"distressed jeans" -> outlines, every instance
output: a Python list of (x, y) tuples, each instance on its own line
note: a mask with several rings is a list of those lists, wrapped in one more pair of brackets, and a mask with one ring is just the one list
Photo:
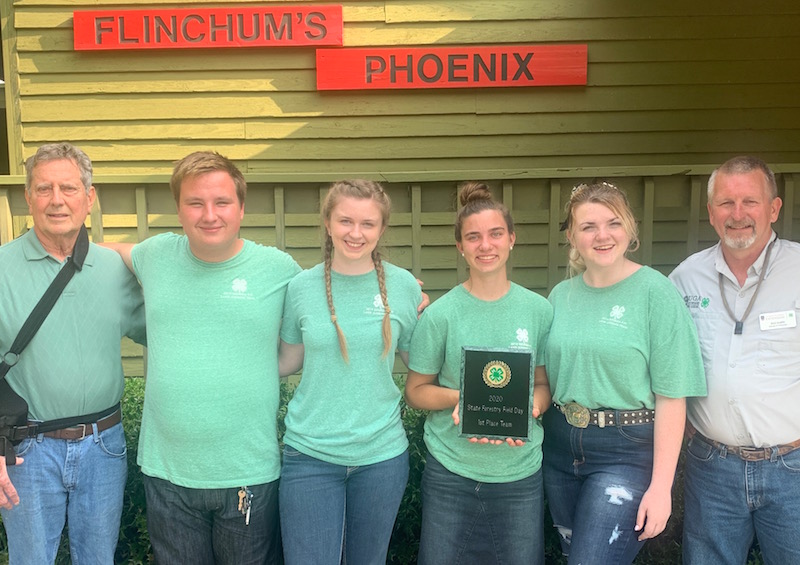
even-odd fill
[(639, 503), (651, 480), (653, 456), (653, 424), (602, 428), (591, 425), (584, 429), (571, 426), (560, 411), (551, 408), (544, 415), (545, 440), (543, 446), (543, 463), (545, 491), (554, 525), (560, 534), (562, 550), (570, 565), (617, 565), (630, 564), (644, 543), (637, 540), (639, 533), (634, 530)]
[[(541, 470), (526, 478), (506, 483), (483, 483), (452, 473), (428, 453), (422, 480), (422, 523), (418, 561), (419, 565), (490, 565), (542, 565), (544, 561), (543, 502), (542, 475)], [(508, 447), (486, 446), (487, 450), (500, 451)]]
[(800, 450), (761, 461), (745, 461), (737, 456), (717, 449), (695, 435), (688, 444), (684, 486), (685, 499), (684, 533), (682, 543), (684, 563), (688, 565), (741, 565), (745, 563), (753, 540), (756, 535), (766, 565), (800, 564)]
[(24, 464), (8, 467), (8, 474), (20, 497), (20, 504), (9, 510), (2, 509), (3, 524), (8, 537), (10, 565), (38, 565), (54, 563), (66, 519), (68, 524), (71, 560), (76, 565), (97, 564), (107, 565), (113, 563), (118, 538), (127, 470), (125, 438), (121, 422), (98, 434), (93, 423), (95, 433), (80, 440), (66, 440), (49, 438), (42, 435), (22, 441), (17, 449), (17, 454), (24, 459)]

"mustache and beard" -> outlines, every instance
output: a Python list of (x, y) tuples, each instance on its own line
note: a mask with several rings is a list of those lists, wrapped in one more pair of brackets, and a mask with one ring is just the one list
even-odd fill
[[(738, 249), (745, 249), (751, 246), (755, 241), (758, 235), (755, 228), (755, 223), (751, 220), (744, 220), (739, 222), (730, 221), (725, 223), (724, 241), (727, 247)], [(751, 228), (750, 232), (730, 234), (728, 229), (741, 230)]]

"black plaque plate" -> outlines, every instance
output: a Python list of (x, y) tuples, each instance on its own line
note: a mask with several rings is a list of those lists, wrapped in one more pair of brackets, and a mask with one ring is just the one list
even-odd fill
[(498, 439), (512, 438), (526, 440), (529, 435), (529, 426), (532, 409), (532, 378), (534, 366), (532, 353), (526, 352), (463, 347), (462, 354), (459, 411), (460, 420), (459, 431), (462, 436)]

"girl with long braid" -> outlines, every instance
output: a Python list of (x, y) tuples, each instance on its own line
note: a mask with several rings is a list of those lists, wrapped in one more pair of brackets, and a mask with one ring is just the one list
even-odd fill
[(324, 262), (294, 277), (287, 291), (281, 337), (281, 375), (289, 374), (303, 364), (303, 376), (288, 407), (279, 498), (284, 555), (287, 564), (350, 565), (385, 563), (390, 537), (408, 477), (408, 444), (399, 413), (401, 393), (391, 377), (396, 348), (405, 362), (422, 295), (417, 281), (408, 271), (383, 261), (376, 248), (389, 220), (390, 199), (379, 184), (359, 179), (334, 183), (320, 207), (324, 228)]

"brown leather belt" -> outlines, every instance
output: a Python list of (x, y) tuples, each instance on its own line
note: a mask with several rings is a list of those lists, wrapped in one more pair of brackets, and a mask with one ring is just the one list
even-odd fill
[(605, 409), (599, 410), (589, 409), (571, 401), (563, 406), (554, 403), (555, 407), (564, 414), (568, 423), (574, 427), (585, 428), (591, 424), (599, 427), (639, 425), (652, 423), (655, 418), (655, 410), (650, 409), (630, 410), (621, 410)]
[(800, 448), (800, 439), (787, 444), (759, 448), (753, 447), (733, 446), (721, 443), (711, 439), (698, 432), (691, 423), (687, 421), (687, 434), (689, 438), (697, 436), (704, 442), (720, 451), (735, 455), (746, 461), (757, 461), (770, 460), (774, 454), (777, 456), (782, 456), (792, 452)]
[[(91, 422), (44, 433), (43, 435), (50, 438), (68, 440), (80, 440), (93, 434), (93, 427)], [(96, 422), (98, 433), (104, 431), (121, 422), (121, 410), (117, 409), (115, 412), (101, 419)]]

